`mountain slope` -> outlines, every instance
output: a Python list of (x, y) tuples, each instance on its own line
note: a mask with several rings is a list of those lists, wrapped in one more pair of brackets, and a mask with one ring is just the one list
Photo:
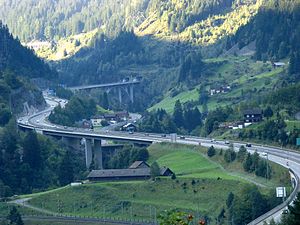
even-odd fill
[(261, 0), (242, 0), (238, 1), (230, 0), (218, 0), (214, 1), (208, 0), (203, 1), (197, 0), (179, 1), (159, 1), (153, 0), (149, 6), (146, 19), (136, 30), (137, 34), (142, 36), (150, 34), (163, 39), (172, 40), (178, 40), (190, 42), (195, 44), (208, 45), (216, 42), (223, 37), (234, 34), (239, 28), (247, 23), (257, 12), (262, 2)]
[(238, 43), (240, 48), (247, 45), (255, 40), (256, 46), (256, 58), (260, 60), (265, 60), (271, 58), (275, 60), (291, 56), (294, 53), (299, 51), (300, 47), (300, 0), (282, 0), (278, 1), (270, 0), (266, 0), (263, 4), (258, 13), (246, 26), (240, 28), (236, 35), (229, 39), (226, 46), (230, 48), (234, 44)]
[[(116, 1), (100, 0), (58, 0), (54, 1), (48, 0), (41, 0), (37, 2), (33, 0), (24, 0), (20, 2), (16, 0), (4, 0), (0, 2), (0, 19), (7, 23), (14, 34), (20, 37), (21, 41), (27, 41), (35, 39), (47, 40), (60, 39), (60, 38), (93, 30), (97, 28), (102, 30), (108, 37), (116, 36), (120, 30), (130, 30), (134, 28), (136, 33), (141, 36), (150, 35), (169, 40), (182, 40), (204, 45), (215, 43), (216, 41), (225, 36), (234, 34), (239, 27), (246, 24), (256, 13), (261, 4), (262, 0), (169, 0), (165, 1), (155, 0), (120, 0)], [(16, 23), (15, 18), (19, 18)], [(16, 15), (22, 15), (20, 18)]]
[(52, 70), (50, 69), (48, 65), (35, 55), (32, 50), (23, 47), (19, 41), (19, 40), (14, 38), (9, 32), (8, 28), (0, 22), (0, 71), (3, 70), (8, 69), (16, 73), (16, 74), (24, 76), (29, 78), (33, 78), (42, 77), (48, 79), (54, 78), (57, 74)]
[(32, 85), (29, 80), (32, 79), (42, 78), (45, 80), (53, 79), (57, 76), (56, 72), (50, 69), (49, 66), (40, 59), (30, 50), (22, 46), (18, 40), (13, 38), (7, 27), (0, 23), (0, 90), (1, 94), (0, 101), (1, 107), (0, 114), (6, 116), (3, 120), (2, 125), (8, 122), (10, 111), (17, 114), (22, 113), (24, 109), (30, 110), (31, 107), (40, 108), (45, 106), (45, 102), (40, 91), (38, 90), (36, 86)]
[(9, 27), (13, 34), (18, 36), (23, 41), (29, 41), (34, 39), (47, 40), (59, 39), (60, 37), (64, 37), (89, 31), (99, 28), (105, 29), (107, 34), (114, 36), (124, 27), (130, 28), (139, 24), (149, 0), (118, 0), (116, 1), (106, 0), (26, 0), (0, 0), (0, 17)]

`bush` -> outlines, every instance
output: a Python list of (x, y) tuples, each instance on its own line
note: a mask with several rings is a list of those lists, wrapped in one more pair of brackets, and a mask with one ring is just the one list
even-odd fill
[(160, 170), (159, 166), (157, 162), (155, 162), (151, 165), (150, 169), (150, 173), (152, 178), (156, 178), (156, 177), (160, 176)]
[(226, 151), (224, 155), (224, 160), (228, 163), (233, 162), (236, 158), (236, 152), (234, 150), (230, 149), (226, 150)]
[(213, 157), (216, 153), (216, 151), (214, 147), (212, 146), (208, 148), (207, 155), (209, 157)]
[(247, 154), (247, 149), (243, 146), (242, 145), (239, 149), (238, 154), (237, 152), (237, 157), (238, 161), (243, 162)]
[(174, 172), (171, 177), (172, 180), (175, 180), (176, 178), (176, 176)]

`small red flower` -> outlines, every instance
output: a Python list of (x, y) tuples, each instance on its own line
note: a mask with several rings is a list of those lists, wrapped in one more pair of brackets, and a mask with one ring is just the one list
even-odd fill
[(198, 224), (201, 225), (205, 225), (205, 221), (201, 220), (199, 220)]
[(193, 219), (193, 215), (189, 214), (187, 218), (189, 220), (187, 221), (192, 221)]

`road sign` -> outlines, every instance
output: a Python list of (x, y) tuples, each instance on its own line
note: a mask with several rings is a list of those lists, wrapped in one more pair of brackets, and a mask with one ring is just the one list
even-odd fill
[(280, 198), (286, 197), (286, 188), (284, 187), (276, 187), (276, 197), (282, 197)]
[(296, 143), (297, 146), (300, 146), (300, 138), (295, 139), (297, 140)]

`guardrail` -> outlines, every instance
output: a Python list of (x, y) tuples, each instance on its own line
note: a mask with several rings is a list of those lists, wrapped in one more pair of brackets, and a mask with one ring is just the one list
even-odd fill
[(274, 214), (281, 210), (290, 204), (295, 198), (298, 192), (299, 188), (299, 178), (294, 171), (290, 169), (290, 171), (293, 175), (295, 177), (295, 181), (296, 183), (293, 191), (287, 199), (282, 203), (266, 213), (257, 218), (251, 222), (246, 225), (255, 225), (260, 223), (264, 221), (270, 217)]

